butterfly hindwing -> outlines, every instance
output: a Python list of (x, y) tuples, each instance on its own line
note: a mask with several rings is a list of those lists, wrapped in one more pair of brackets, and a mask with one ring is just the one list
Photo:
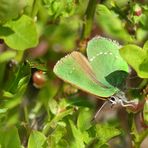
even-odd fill
[[(115, 86), (119, 87), (120, 83), (121, 85), (123, 80), (124, 81), (128, 73), (128, 67), (127, 63), (123, 60), (119, 53), (119, 50), (120, 46), (117, 42), (110, 40), (106, 38), (100, 37), (96, 37), (94, 38), (88, 42), (87, 49), (87, 53), (88, 59), (96, 76), (99, 81), (108, 86), (113, 86), (116, 92), (117, 88)], [(113, 84), (114, 83), (116, 84)]]
[(85, 91), (97, 96), (103, 97), (107, 97), (113, 95), (114, 93), (113, 89), (107, 87), (102, 83), (98, 81), (93, 71), (92, 70), (91, 66), (88, 61), (81, 53), (77, 52), (72, 52), (72, 53), (68, 55), (63, 58), (55, 65), (54, 69), (54, 73), (59, 77), (65, 81), (70, 83)]

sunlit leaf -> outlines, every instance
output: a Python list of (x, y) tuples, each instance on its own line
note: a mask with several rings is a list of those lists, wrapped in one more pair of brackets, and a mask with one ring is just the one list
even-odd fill
[(25, 5), (26, 1), (25, 3), (25, 0), (10, 0), (6, 1), (4, 0), (0, 0), (0, 24), (5, 23), (7, 21), (17, 17), (19, 14), (21, 10)]
[(77, 124), (78, 128), (82, 131), (84, 131), (90, 128), (91, 124), (92, 123), (90, 123), (93, 117), (92, 113), (91, 112), (88, 108), (83, 108), (85, 109), (81, 109), (78, 117)]
[(38, 42), (38, 38), (37, 29), (35, 24), (33, 20), (29, 17), (25, 15), (22, 16), (17, 20), (10, 21), (5, 24), (5, 26), (10, 28), (10, 29), (14, 32), (9, 35), (5, 36), (5, 33), (2, 37), (7, 45), (11, 48), (18, 50), (24, 50), (28, 48), (34, 47), (36, 46)]
[(0, 129), (1, 136), (0, 137), (0, 144), (2, 148), (10, 148), (8, 147), (15, 148), (21, 148), (21, 144), (19, 136), (17, 129), (18, 128), (12, 127), (10, 128), (6, 129), (8, 130), (2, 129)]
[(32, 133), (30, 135), (28, 143), (28, 148), (43, 148), (43, 146), (45, 142), (46, 138), (41, 132), (37, 131), (32, 131)]
[(148, 59), (147, 52), (141, 48), (135, 45), (134, 45), (131, 44), (127, 45), (121, 48), (120, 51), (121, 56), (126, 60), (129, 65), (133, 67), (139, 76), (139, 77), (144, 78), (148, 78)]
[(119, 19), (117, 15), (108, 9), (105, 5), (99, 4), (98, 6), (97, 4), (96, 13), (97, 14), (96, 17), (97, 23), (99, 24), (106, 33), (116, 38), (118, 38), (126, 42), (132, 42), (132, 38), (131, 37), (128, 33), (123, 27), (122, 21)]
[(6, 51), (0, 54), (0, 63), (5, 62), (10, 60), (16, 56), (16, 52), (14, 51), (8, 50), (10, 51)]
[(97, 124), (96, 127), (96, 134), (98, 135), (96, 135), (99, 141), (99, 145), (101, 146), (105, 144), (112, 138), (121, 134), (121, 131), (113, 126), (106, 124)]

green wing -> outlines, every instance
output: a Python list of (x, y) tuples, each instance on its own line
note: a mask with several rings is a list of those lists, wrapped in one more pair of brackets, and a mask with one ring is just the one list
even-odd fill
[(117, 42), (101, 37), (96, 37), (94, 38), (88, 42), (87, 51), (87, 55), (93, 70), (98, 80), (107, 86), (114, 87), (114, 91), (116, 92), (118, 90), (117, 87), (122, 84), (126, 77), (129, 71), (127, 63), (123, 60), (119, 53), (119, 50), (120, 46)]
[(88, 61), (81, 53), (77, 52), (72, 52), (72, 53), (66, 56), (59, 61), (57, 63), (54, 68), (54, 72), (57, 76), (65, 81), (70, 83), (85, 91), (97, 96), (103, 97), (107, 97), (113, 95), (114, 93), (113, 88), (109, 88), (107, 87), (102, 83), (97, 80), (95, 74), (94, 74), (90, 65)]

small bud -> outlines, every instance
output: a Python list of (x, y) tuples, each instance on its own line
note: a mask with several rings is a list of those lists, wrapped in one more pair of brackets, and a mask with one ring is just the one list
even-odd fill
[(135, 13), (136, 16), (140, 16), (142, 14), (142, 10), (140, 9), (138, 10), (136, 10)]
[(44, 72), (42, 71), (37, 71), (35, 72), (34, 72), (33, 76), (32, 80), (33, 78), (33, 85), (37, 88), (42, 88), (45, 84), (47, 80), (47, 79)]
[(140, 6), (138, 5), (136, 5), (134, 9), (134, 15), (139, 16), (142, 14), (142, 10)]

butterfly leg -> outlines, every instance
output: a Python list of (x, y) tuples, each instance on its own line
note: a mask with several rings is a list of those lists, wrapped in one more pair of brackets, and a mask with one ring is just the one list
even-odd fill
[[(122, 107), (135, 107), (130, 101), (128, 101), (130, 102), (126, 101), (120, 99), (120, 103)], [(128, 104), (123, 104), (126, 103)]]
[(109, 99), (110, 103), (111, 101), (112, 106), (117, 104), (121, 104), (122, 107), (133, 107), (135, 106), (131, 103), (135, 103), (135, 101), (128, 101), (125, 99), (120, 98), (122, 97), (116, 96), (111, 96)]

